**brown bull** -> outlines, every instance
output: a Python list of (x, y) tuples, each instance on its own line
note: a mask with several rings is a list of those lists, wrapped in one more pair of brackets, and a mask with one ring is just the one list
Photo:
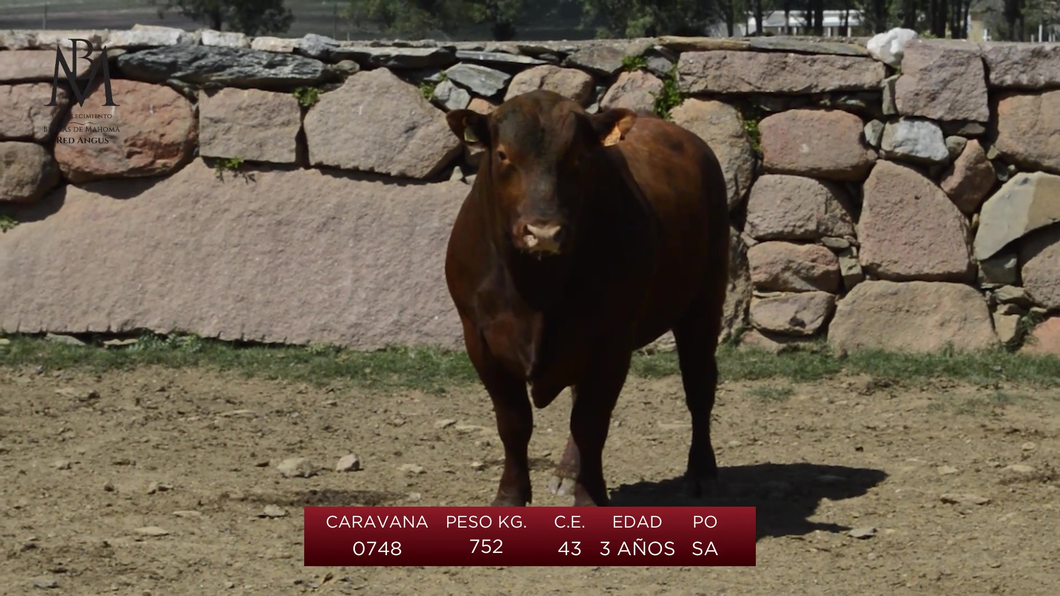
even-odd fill
[(614, 406), (628, 374), (632, 353), (672, 329), (693, 429), (685, 479), (695, 495), (713, 487), (718, 471), (709, 433), (718, 375), (715, 357), (727, 284), (729, 225), (724, 177), (714, 153), (702, 140), (685, 129), (656, 117), (618, 108), (591, 115), (575, 103), (549, 91), (534, 91), (506, 101), (489, 116), (460, 109), (446, 115), (452, 131), (467, 144), (484, 150), (476, 180), (457, 217), (448, 246), (446, 273), (449, 291), (461, 318), (467, 353), (492, 400), (506, 459), (494, 505), (523, 506), (533, 500), (527, 451), (534, 423), (528, 392), (536, 408), (545, 408), (565, 387), (572, 387), (573, 401), (569, 440), (550, 487), (553, 493), (574, 495), (574, 505), (607, 505), (608, 495), (602, 468), (602, 455)]

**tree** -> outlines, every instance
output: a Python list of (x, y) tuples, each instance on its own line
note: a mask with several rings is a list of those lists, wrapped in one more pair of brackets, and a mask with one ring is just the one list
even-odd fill
[(879, 33), (887, 31), (891, 22), (891, 0), (858, 0), (858, 6), (862, 13), (862, 24), (867, 27), (874, 33)]
[(479, 0), (470, 2), (472, 19), (477, 23), (484, 23), (489, 25), (493, 39), (500, 41), (506, 41), (515, 37), (516, 31), (515, 23), (524, 8), (524, 0)]
[(158, 13), (161, 19), (167, 10), (178, 10), (181, 15), (219, 31), (227, 30), (240, 32), (251, 36), (269, 33), (285, 33), (294, 21), (294, 17), (290, 9), (285, 8), (283, 0), (148, 0), (153, 5), (165, 2), (159, 6)]
[[(586, 18), (589, 22), (599, 22), (598, 37), (651, 37), (661, 35), (702, 35), (707, 27), (712, 23), (718, 6), (726, 1), (708, 0), (582, 0)], [(727, 0), (730, 5), (741, 0)], [(730, 23), (730, 35), (733, 30)]]
[(972, 4), (972, 0), (950, 0), (950, 23), (949, 27), (951, 36), (956, 39), (967, 39), (968, 35), (968, 31), (967, 24), (969, 12)]
[(402, 37), (423, 38), (435, 32), (452, 32), (469, 22), (488, 25), (495, 40), (508, 40), (514, 38), (516, 31), (516, 23), (526, 4), (526, 0), (350, 0), (345, 16), (359, 23), (372, 23), (384, 34)]
[(765, 10), (768, 3), (771, 9), (771, 0), (748, 0), (750, 1), (756, 24), (756, 29), (753, 35), (760, 36), (764, 34), (764, 30)]

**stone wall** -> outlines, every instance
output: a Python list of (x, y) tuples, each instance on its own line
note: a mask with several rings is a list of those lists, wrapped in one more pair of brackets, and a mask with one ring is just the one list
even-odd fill
[[(486, 113), (508, 98), (540, 87), (558, 91), (594, 111), (617, 106), (662, 113), (707, 140), (723, 164), (735, 230), (725, 336), (772, 349), (824, 335), (840, 351), (871, 347), (918, 351), (1020, 344), (1024, 332), (1043, 320), (1024, 350), (1060, 352), (1060, 83), (1060, 45), (914, 41), (902, 53), (872, 57), (865, 40), (659, 38), (615, 41), (524, 43), (340, 42), (317, 36), (285, 39), (137, 26), (129, 31), (0, 32), (0, 207), (6, 231), (0, 237), (0, 328), (5, 332), (119, 332), (141, 329), (270, 342), (330, 342), (369, 350), (391, 344), (461, 346), (460, 328), (444, 285), (444, 251), (452, 221), (475, 175), (476, 155), (466, 152), (445, 124), (445, 110), (468, 107)], [(107, 46), (115, 107), (104, 107), (101, 85), (79, 105), (68, 87), (50, 108), (56, 45), (74, 36)]]

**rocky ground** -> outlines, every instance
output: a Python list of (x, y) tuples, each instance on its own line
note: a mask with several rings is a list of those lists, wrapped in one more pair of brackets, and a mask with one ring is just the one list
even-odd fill
[[(946, 381), (897, 384), (862, 375), (803, 384), (782, 380), (727, 382), (721, 388), (714, 429), (718, 456), (733, 496), (714, 503), (757, 506), (759, 534), (756, 568), (307, 568), (302, 565), (302, 507), (312, 505), (485, 505), (493, 495), (502, 457), (487, 398), (477, 386), (456, 386), (442, 393), (364, 391), (337, 384), (322, 387), (250, 378), (203, 368), (138, 368), (101, 374), (37, 371), (27, 365), (0, 369), (0, 540), (5, 563), (0, 569), (0, 593), (125, 594), (516, 594), (596, 592), (629, 594), (924, 593), (1050, 594), (1060, 582), (1060, 499), (1057, 460), (1060, 444), (1060, 390), (1010, 384), (982, 386)], [(681, 473), (689, 434), (678, 378), (631, 379), (618, 405), (606, 454), (606, 470), (615, 505), (674, 503), (668, 481)], [(563, 449), (568, 401), (562, 398), (538, 416), (532, 447), (537, 505), (567, 505), (545, 491), (551, 467)], [(285, 478), (277, 466), (292, 456), (308, 458), (321, 472), (309, 478)], [(359, 472), (336, 472), (337, 461), (352, 453), (363, 463)]]

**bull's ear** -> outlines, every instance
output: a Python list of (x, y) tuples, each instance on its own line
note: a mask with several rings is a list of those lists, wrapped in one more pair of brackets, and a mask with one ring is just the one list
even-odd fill
[(490, 146), (489, 137), (488, 117), (472, 110), (461, 109), (448, 112), (446, 118), (449, 126), (455, 135), (463, 142), (469, 146), (478, 148)]
[(591, 116), (590, 120), (593, 130), (603, 145), (608, 146), (617, 144), (629, 131), (633, 126), (637, 118), (636, 113), (631, 110), (620, 108), (612, 108)]

